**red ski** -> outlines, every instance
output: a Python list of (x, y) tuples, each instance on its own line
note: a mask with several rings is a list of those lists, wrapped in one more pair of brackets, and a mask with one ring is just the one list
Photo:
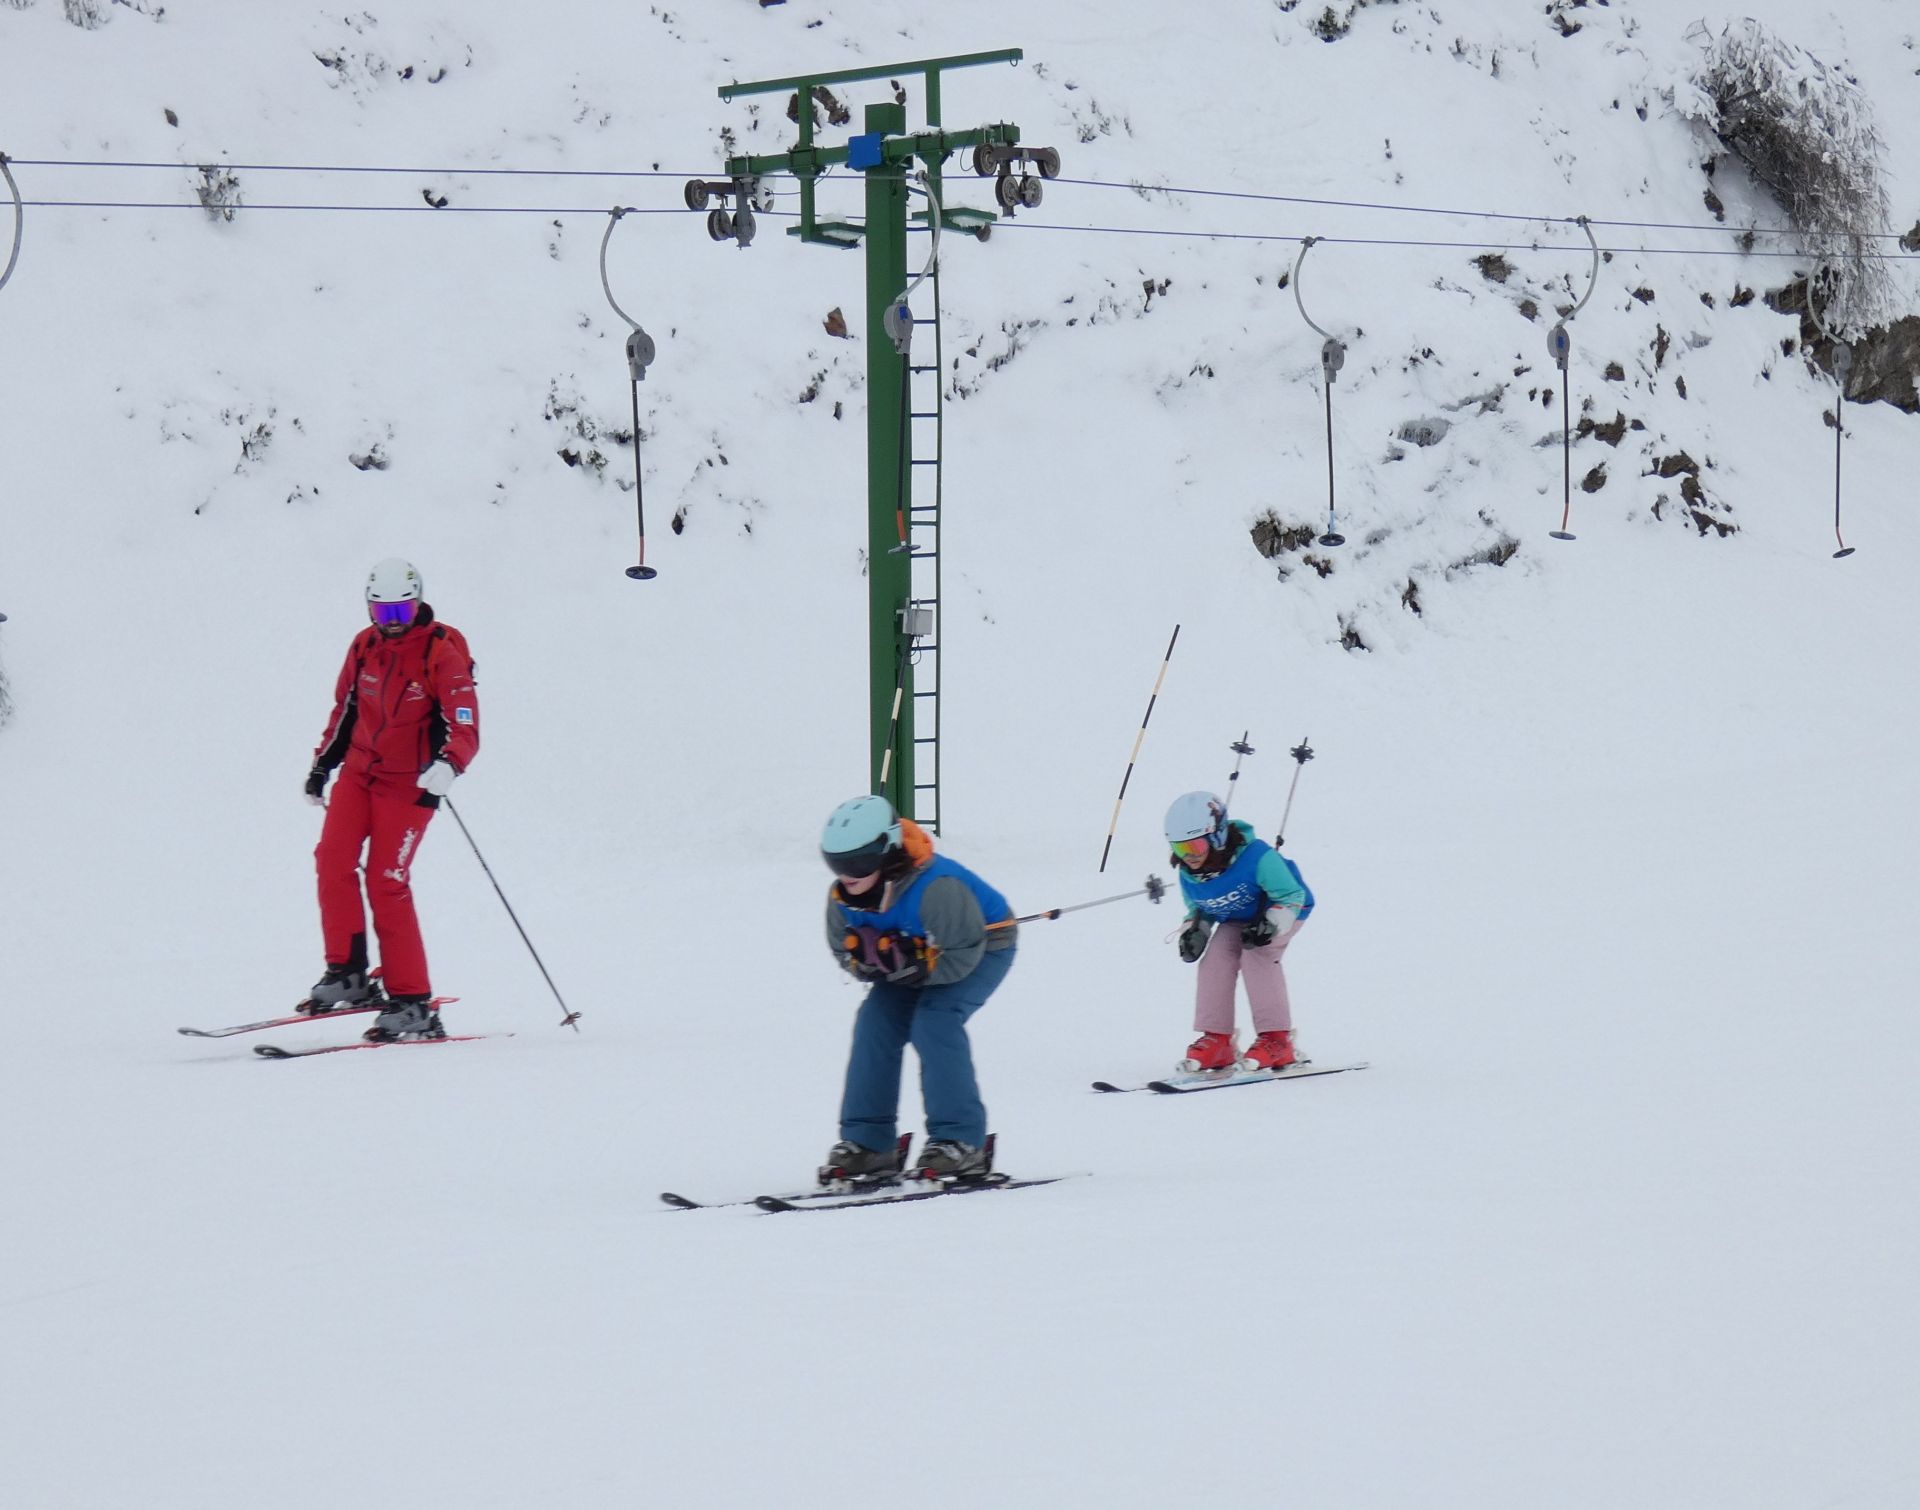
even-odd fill
[(389, 1003), (383, 999), (378, 1002), (317, 1012), (298, 1012), (293, 1015), (211, 1030), (183, 1027), (176, 1030), (183, 1035), (204, 1038), (222, 1038), (262, 1030), (386, 1010)]
[(280, 1060), (351, 1051), (478, 1041), (484, 1038), (514, 1036), (510, 1034), (449, 1035), (437, 1038), (404, 1039), (386, 1042), (373, 1042), (359, 1041), (342, 1044), (290, 1049), (268, 1044), (256, 1045), (253, 1052), (267, 1059)]

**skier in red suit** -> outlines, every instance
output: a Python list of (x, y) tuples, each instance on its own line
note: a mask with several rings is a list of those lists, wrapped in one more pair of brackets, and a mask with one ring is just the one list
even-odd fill
[[(418, 572), (405, 560), (386, 559), (371, 569), (365, 594), (371, 625), (354, 637), (337, 682), (333, 709), (304, 788), (309, 801), (327, 810), (315, 856), (326, 970), (302, 1009), (316, 1013), (380, 1003), (385, 1007), (364, 1037), (375, 1042), (445, 1036), (431, 1000), (428, 970), (410, 888), (409, 870), (434, 811), (479, 750), (479, 716), (471, 654), (461, 632), (435, 620)], [(379, 943), (383, 980), (371, 979), (361, 892), (362, 871)], [(329, 776), (339, 768), (330, 799), (324, 795)]]

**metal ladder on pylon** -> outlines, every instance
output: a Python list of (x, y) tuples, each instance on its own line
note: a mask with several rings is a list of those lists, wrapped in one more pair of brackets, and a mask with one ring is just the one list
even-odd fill
[(941, 810), (940, 728), (942, 635), (941, 610), (941, 525), (944, 388), (938, 262), (914, 296), (921, 301), (931, 298), (931, 312), (923, 317), (924, 306), (912, 310), (916, 331), (932, 326), (932, 362), (922, 361), (920, 351), (910, 352), (906, 377), (908, 398), (906, 523), (911, 544), (909, 609), (930, 614), (929, 631), (914, 644), (914, 781), (912, 818), (931, 832), (939, 833)]

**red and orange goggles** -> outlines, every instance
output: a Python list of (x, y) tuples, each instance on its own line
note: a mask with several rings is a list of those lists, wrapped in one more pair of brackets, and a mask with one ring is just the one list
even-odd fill
[(1205, 860), (1212, 851), (1212, 843), (1210, 837), (1203, 835), (1190, 839), (1171, 842), (1172, 852), (1177, 859), (1191, 866)]

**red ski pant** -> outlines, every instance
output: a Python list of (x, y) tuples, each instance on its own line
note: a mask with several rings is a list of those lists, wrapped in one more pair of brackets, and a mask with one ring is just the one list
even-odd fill
[(1216, 927), (1199, 963), (1194, 1023), (1196, 1031), (1230, 1033), (1234, 1030), (1236, 982), (1244, 980), (1255, 1032), (1289, 1030), (1292, 1026), (1290, 999), (1283, 967), (1283, 954), (1299, 931), (1299, 925), (1290, 936), (1261, 947), (1246, 947), (1240, 936), (1240, 924), (1229, 922)]
[(367, 931), (361, 891), (361, 872), (364, 867), (366, 897), (371, 906), (385, 988), (390, 996), (430, 994), (429, 974), (409, 883), (409, 869), (435, 810), (407, 798), (375, 793), (365, 778), (343, 773), (333, 786), (315, 856), (325, 957), (330, 964), (346, 963), (351, 954), (353, 936)]

